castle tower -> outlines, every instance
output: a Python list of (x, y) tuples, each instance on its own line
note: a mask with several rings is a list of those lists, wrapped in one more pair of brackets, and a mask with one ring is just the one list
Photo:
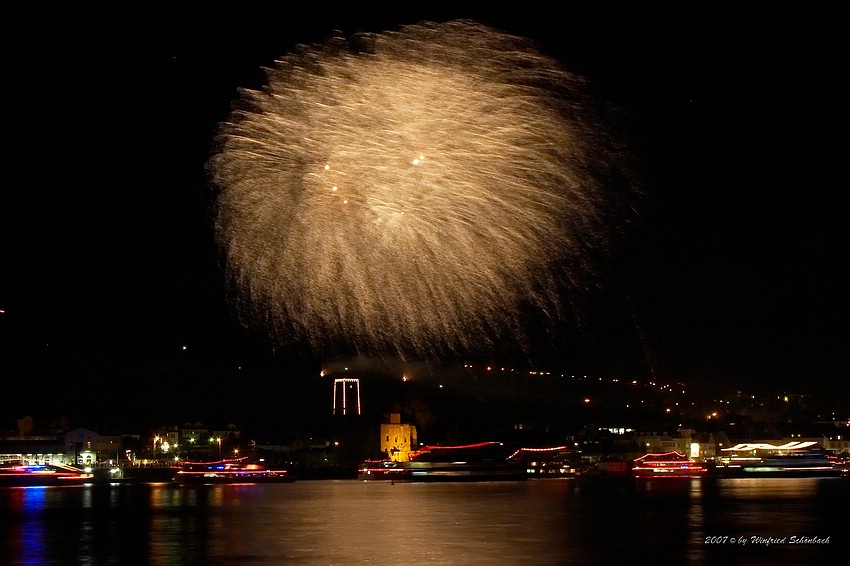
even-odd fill
[(414, 425), (401, 423), (401, 415), (397, 413), (391, 413), (389, 416), (389, 422), (381, 425), (380, 430), (381, 437), (380, 444), (380, 451), (388, 456), (392, 461), (408, 461), (410, 452), (418, 448), (417, 430)]

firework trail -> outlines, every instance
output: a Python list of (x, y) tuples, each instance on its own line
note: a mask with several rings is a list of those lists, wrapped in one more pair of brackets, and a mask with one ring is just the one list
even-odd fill
[(622, 155), (595, 118), (585, 83), (526, 41), (468, 20), (439, 24), (424, 23), (391, 32), (336, 39), (323, 46), (302, 46), (267, 69), (263, 90), (243, 90), (219, 133), (208, 165), (216, 196), (215, 230), (237, 306), (247, 324), (264, 326), (279, 341), (306, 341), (315, 351), (340, 342), (357, 352), (387, 352), (415, 356), (496, 346), (507, 335), (522, 340), (524, 312), (552, 321), (562, 315), (563, 291), (586, 286), (594, 255), (606, 247), (611, 227), (608, 181)]

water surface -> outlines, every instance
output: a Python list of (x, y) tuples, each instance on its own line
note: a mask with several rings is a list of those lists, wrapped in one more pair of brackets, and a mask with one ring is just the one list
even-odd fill
[[(617, 480), (598, 478), (592, 480), (550, 479), (521, 482), (448, 483), (433, 484), (337, 481), (301, 481), (290, 484), (190, 486), (159, 484), (0, 489), (0, 517), (3, 527), (0, 543), (0, 565), (54, 565), (149, 564), (153, 565), (406, 564), (484, 565), (493, 564), (593, 565), (598, 564), (790, 564), (839, 564), (850, 546), (843, 523), (850, 505), (850, 481), (843, 479), (680, 479)], [(791, 543), (791, 537), (829, 538), (829, 543)]]

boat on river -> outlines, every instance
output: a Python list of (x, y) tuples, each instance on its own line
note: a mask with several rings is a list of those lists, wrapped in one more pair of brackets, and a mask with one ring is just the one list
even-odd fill
[(691, 459), (676, 450), (663, 453), (647, 453), (631, 461), (631, 472), (633, 477), (643, 478), (652, 477), (703, 477), (709, 469), (702, 464)]
[(58, 486), (82, 485), (93, 481), (93, 473), (74, 467), (61, 464), (45, 464), (33, 463), (19, 460), (3, 462), (0, 466), (0, 487)]
[(295, 477), (288, 468), (272, 468), (267, 465), (264, 460), (249, 461), (248, 457), (237, 458), (206, 462), (185, 462), (177, 469), (174, 480), (178, 483), (185, 484), (222, 484), (281, 483), (290, 483), (295, 481)]
[(533, 479), (574, 478), (580, 474), (579, 460), (571, 447), (567, 446), (554, 446), (552, 447), (525, 447), (517, 449), (508, 459), (519, 462), (525, 469), (527, 477)]
[(366, 481), (382, 480), (389, 481), (428, 482), (518, 481), (527, 479), (526, 469), (522, 462), (508, 459), (502, 453), (502, 444), (497, 442), (486, 442), (474, 444), (455, 446), (427, 446), (409, 453), (409, 460), (397, 461), (389, 459), (379, 460), (368, 460), (362, 463), (358, 470), (358, 479)]
[(822, 448), (814, 442), (804, 441), (802, 442), (791, 442), (781, 445), (775, 445), (767, 443), (743, 443), (721, 450), (725, 453), (721, 458), (721, 464), (716, 468), (720, 477), (840, 477), (848, 475), (848, 469), (840, 462), (834, 452)]

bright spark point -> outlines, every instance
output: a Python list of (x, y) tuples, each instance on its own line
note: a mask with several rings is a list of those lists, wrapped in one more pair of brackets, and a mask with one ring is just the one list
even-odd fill
[(492, 347), (508, 336), (523, 340), (523, 317), (530, 306), (539, 319), (555, 320), (562, 315), (563, 292), (586, 287), (597, 252), (604, 251), (611, 231), (609, 181), (622, 155), (592, 110), (599, 104), (589, 96), (586, 83), (524, 40), (466, 20), (441, 24), (421, 24), (382, 34), (363, 34), (349, 41), (338, 37), (325, 46), (301, 47), (266, 70), (267, 83), (262, 90), (243, 90), (227, 122), (222, 125), (209, 165), (217, 191), (215, 229), (239, 312), (247, 325), (263, 324), (278, 341), (305, 339), (316, 351), (339, 342), (359, 353), (429, 354)]

